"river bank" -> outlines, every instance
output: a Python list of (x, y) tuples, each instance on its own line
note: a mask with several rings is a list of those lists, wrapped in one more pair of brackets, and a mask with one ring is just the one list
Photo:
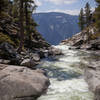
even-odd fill
[[(94, 99), (95, 100), (100, 100), (100, 73), (99, 75), (100, 71), (100, 38), (98, 38), (91, 40), (87, 41), (87, 40), (86, 36), (84, 41), (84, 38), (82, 36), (82, 32), (81, 32), (77, 34), (72, 37), (73, 38), (67, 39), (62, 41), (61, 44), (66, 45), (71, 45), (70, 49), (74, 49), (73, 50), (75, 49), (82, 50), (86, 52), (87, 52), (89, 57), (86, 57), (85, 62), (87, 63), (85, 69), (85, 73), (84, 71), (85, 75), (85, 79), (89, 86), (89, 89), (95, 94)], [(95, 34), (94, 32), (93, 34)], [(85, 32), (84, 33), (85, 35)]]
[[(46, 81), (48, 82), (45, 82), (45, 80), (42, 80), (43, 81), (43, 85), (40, 81), (40, 85), (41, 83), (43, 87), (42, 90), (39, 87), (38, 89), (42, 91), (41, 94), (44, 91), (46, 91), (48, 86), (49, 86), (48, 90), (46, 94), (41, 96), (38, 100), (75, 100), (94, 100), (94, 96), (96, 99), (99, 95), (98, 89), (95, 83), (95, 80), (99, 85), (99, 81), (97, 82), (99, 79), (97, 75), (97, 70), (99, 76), (99, 69), (98, 71), (99, 65), (98, 67), (92, 66), (94, 65), (98, 65), (100, 64), (95, 61), (99, 61), (100, 55), (99, 57), (99, 52), (93, 51), (79, 50), (73, 49), (69, 49), (72, 47), (65, 45), (59, 45), (57, 46), (52, 46), (55, 48), (59, 50), (64, 54), (62, 55), (50, 56), (43, 59), (41, 60), (39, 65), (35, 66), (35, 67), (40, 70), (35, 70), (38, 75), (40, 76), (45, 75), (46, 75)], [(24, 70), (28, 70), (32, 71), (34, 69), (27, 69), (27, 67), (24, 67), (18, 66), (13, 68), (15, 68), (16, 69), (12, 69), (13, 71), (10, 70), (10, 73), (8, 69), (13, 67), (4, 68), (4, 72), (3, 70), (4, 73), (6, 68), (7, 69), (6, 71), (11, 75), (15, 74), (16, 72), (24, 74), (24, 72), (27, 74), (25, 75), (30, 77), (31, 73)], [(36, 80), (40, 80), (42, 79), (42, 77), (38, 79), (38, 77), (36, 77)], [(27, 85), (28, 87), (31, 83), (31, 81), (28, 81), (29, 82)], [(23, 75), (19, 76), (22, 77), (21, 79), (24, 79)], [(50, 79), (50, 84), (45, 84), (48, 83)], [(32, 73), (31, 79), (34, 75)], [(12, 79), (13, 78), (9, 78), (11, 82)], [(26, 98), (24, 98), (24, 100), (29, 100)], [(25, 79), (23, 82), (27, 83), (26, 82)], [(85, 69), (85, 73), (84, 75), (84, 71)], [(38, 74), (41, 73), (41, 75)], [(4, 74), (3, 74), (4, 76), (6, 75)], [(19, 80), (21, 78), (17, 79)], [(97, 88), (97, 90), (94, 89)], [(25, 94), (27, 92), (26, 90)], [(6, 77), (8, 78), (9, 76)], [(2, 80), (5, 80), (6, 78), (5, 79)], [(28, 79), (30, 80), (30, 78)], [(18, 86), (20, 86), (19, 84)], [(3, 100), (5, 100), (4, 98)], [(19, 98), (18, 100), (20, 100)], [(48, 79), (49, 77), (49, 80)], [(34, 85), (33, 86), (34, 88)], [(95, 93), (95, 96), (94, 95)], [(98, 96), (97, 95), (98, 93)]]
[(36, 29), (35, 28), (32, 32), (30, 41), (25, 34), (25, 36), (24, 45), (21, 52), (18, 52), (19, 45), (21, 36), (20, 38), (19, 32), (20, 28), (19, 23), (17, 23), (13, 22), (13, 18), (9, 16), (7, 16), (3, 15), (5, 16), (0, 16), (0, 100), (36, 100), (36, 98), (40, 97), (44, 92), (45, 94), (48, 87), (50, 84), (48, 77), (45, 75), (45, 71), (38, 69), (35, 66), (39, 64), (40, 64), (41, 59), (52, 55), (52, 56), (57, 55), (62, 53), (58, 50), (52, 47), (51, 46), (51, 45), (46, 42), (44, 38), (40, 35), (40, 33), (36, 31)]

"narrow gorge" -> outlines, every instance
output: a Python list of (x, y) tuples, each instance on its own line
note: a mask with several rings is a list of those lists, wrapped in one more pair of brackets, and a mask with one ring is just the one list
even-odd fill
[(0, 100), (100, 100), (100, 0), (42, 0), (0, 0)]

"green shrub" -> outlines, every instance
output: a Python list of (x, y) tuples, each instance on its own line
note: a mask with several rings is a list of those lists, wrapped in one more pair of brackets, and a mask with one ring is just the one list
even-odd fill
[(0, 32), (0, 44), (4, 42), (7, 42), (14, 46), (15, 46), (15, 44), (8, 35), (6, 35)]

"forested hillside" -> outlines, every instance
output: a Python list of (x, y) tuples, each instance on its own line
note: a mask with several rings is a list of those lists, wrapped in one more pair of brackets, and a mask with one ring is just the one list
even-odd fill
[(0, 0), (0, 49), (1, 47), (0, 52), (0, 58), (2, 58), (2, 57), (7, 59), (8, 58), (9, 58), (8, 54), (6, 54), (6, 53), (3, 49), (7, 44), (13, 46), (14, 49), (16, 49), (16, 52), (20, 53), (21, 52), (29, 50), (33, 50), (35, 52), (37, 49), (35, 48), (38, 48), (38, 50), (41, 48), (48, 48), (49, 46), (49, 44), (44, 40), (40, 34), (36, 29), (37, 24), (36, 23), (32, 17), (32, 14), (35, 10), (37, 6), (36, 6), (34, 1), (32, 0), (12, 0), (14, 1), (10, 0)]

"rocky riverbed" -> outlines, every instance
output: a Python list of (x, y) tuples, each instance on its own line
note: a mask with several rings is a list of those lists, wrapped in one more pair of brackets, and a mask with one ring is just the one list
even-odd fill
[[(1, 96), (0, 100), (36, 100), (38, 97), (38, 100), (85, 100), (100, 100), (100, 95), (99, 97), (100, 92), (99, 92), (100, 74), (99, 68), (100, 60), (100, 56), (99, 51), (90, 51), (82, 50), (70, 49), (70, 46), (64, 45), (57, 45), (59, 46), (54, 46), (52, 47), (56, 49), (53, 49), (52, 52), (56, 51), (56, 52), (53, 56), (49, 57), (48, 56), (40, 61), (39, 60), (40, 57), (35, 55), (35, 60), (38, 60), (40, 64), (34, 67), (24, 66), (14, 66), (2, 64), (0, 64), (0, 90), (1, 90), (0, 93)], [(63, 55), (57, 55), (60, 54), (63, 53)], [(44, 94), (46, 95), (41, 95)], [(34, 69), (35, 67), (35, 71)], [(49, 81), (50, 79), (50, 83)], [(48, 91), (47, 90), (48, 87)]]
[(63, 53), (63, 55), (61, 56), (57, 56), (53, 58), (49, 59), (46, 59), (42, 60), (41, 64), (37, 66), (37, 67), (42, 69), (46, 71), (51, 83), (48, 90), (46, 95), (41, 96), (38, 100), (94, 100), (94, 95), (89, 89), (87, 82), (85, 80), (85, 76), (84, 71), (87, 66), (87, 63), (85, 62), (85, 58), (88, 58), (88, 54), (90, 53), (84, 51), (76, 50), (75, 49), (71, 50), (70, 49), (69, 50), (70, 46), (64, 45), (59, 45), (54, 47), (61, 49)]

